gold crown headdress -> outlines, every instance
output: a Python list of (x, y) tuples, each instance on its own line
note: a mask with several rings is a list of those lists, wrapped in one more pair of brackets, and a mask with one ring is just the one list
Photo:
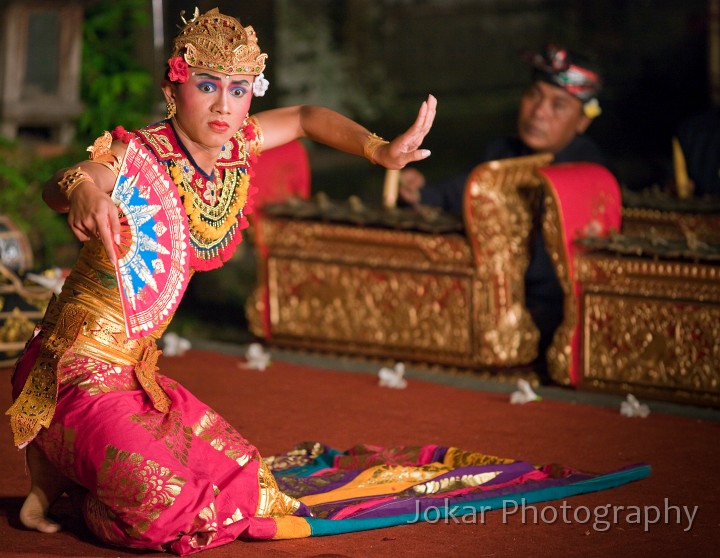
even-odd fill
[(192, 20), (187, 21), (181, 16), (185, 25), (174, 40), (172, 56), (182, 56), (189, 66), (201, 67), (228, 74), (260, 75), (264, 71), (267, 54), (261, 52), (257, 42), (257, 37), (252, 26), (243, 27), (237, 19), (221, 14), (216, 7), (202, 15), (196, 7)]

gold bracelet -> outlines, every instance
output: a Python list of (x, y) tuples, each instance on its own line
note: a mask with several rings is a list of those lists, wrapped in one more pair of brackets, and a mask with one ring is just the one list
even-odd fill
[(119, 175), (121, 167), (121, 163), (117, 156), (113, 152), (108, 152), (108, 153), (95, 158), (91, 158), (88, 162), (100, 164), (112, 172), (115, 178)]
[(87, 181), (94, 182), (90, 175), (84, 171), (79, 167), (73, 169), (69, 169), (64, 173), (62, 178), (59, 182), (59, 188), (64, 197), (69, 201), (72, 193), (81, 183)]
[(381, 145), (385, 145), (389, 143), (388, 141), (379, 136), (373, 133), (367, 135), (367, 141), (364, 146), (364, 155), (372, 164), (377, 164), (374, 159), (374, 153)]

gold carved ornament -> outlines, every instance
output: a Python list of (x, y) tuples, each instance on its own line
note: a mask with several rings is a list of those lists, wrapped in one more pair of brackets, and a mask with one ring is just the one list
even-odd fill
[(102, 135), (97, 138), (92, 145), (86, 149), (90, 153), (89, 160), (106, 168), (112, 173), (114, 177), (118, 177), (121, 166), (121, 162), (118, 157), (111, 149), (112, 141), (112, 137), (109, 132), (105, 131)]
[(552, 155), (544, 154), (500, 160), (481, 164), (472, 171), (466, 183), (464, 205), (466, 230), (474, 253), (477, 277), (474, 294), (475, 306), (473, 320), (478, 326), (477, 346), (479, 362), (488, 365), (524, 364), (531, 362), (537, 355), (538, 331), (525, 305), (524, 277), (529, 261), (528, 243), (532, 225), (532, 214), (529, 198), (539, 190), (540, 180), (534, 173), (535, 168), (552, 162)]
[(235, 18), (222, 14), (215, 8), (203, 14), (196, 8), (192, 18), (188, 22), (183, 18), (185, 25), (173, 41), (172, 57), (182, 56), (189, 66), (205, 68), (227, 74), (259, 75), (263, 72), (268, 55), (260, 51), (256, 34), (252, 26), (245, 27)]
[(577, 307), (577, 299), (572, 279), (569, 275), (569, 259), (564, 238), (564, 231), (562, 230), (559, 203), (552, 188), (548, 187), (545, 199), (545, 217), (543, 221), (543, 236), (554, 268), (563, 292), (563, 320), (554, 335), (552, 342), (547, 351), (548, 369), (552, 380), (561, 385), (569, 385), (571, 381), (571, 369), (573, 360), (572, 349), (572, 341), (579, 319)]
[(628, 389), (654, 397), (671, 398), (676, 401), (718, 405), (720, 401), (720, 353), (717, 342), (720, 336), (720, 268), (715, 265), (624, 257), (587, 253), (579, 258), (577, 272), (583, 287), (583, 380), (589, 386), (601, 389)]

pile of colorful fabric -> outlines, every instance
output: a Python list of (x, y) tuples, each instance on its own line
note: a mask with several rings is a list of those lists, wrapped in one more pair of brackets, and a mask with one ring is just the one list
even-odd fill
[(638, 464), (605, 474), (592, 474), (555, 464), (538, 466), (525, 462), (461, 450), (457, 448), (436, 446), (384, 448), (363, 445), (341, 452), (317, 443), (304, 443), (286, 454), (265, 458), (282, 492), (299, 500), (309, 509), (298, 512), (312, 513), (312, 517), (304, 517), (308, 528), (306, 536), (329, 535), (427, 521), (475, 516), (482, 512), (557, 499), (611, 488), (646, 477), (652, 472), (648, 465)]

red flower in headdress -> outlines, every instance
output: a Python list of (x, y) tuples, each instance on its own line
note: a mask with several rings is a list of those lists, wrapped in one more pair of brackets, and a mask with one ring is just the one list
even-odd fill
[(176, 56), (168, 59), (169, 70), (168, 77), (171, 82), (185, 83), (188, 79), (189, 75), (187, 62), (180, 56)]

